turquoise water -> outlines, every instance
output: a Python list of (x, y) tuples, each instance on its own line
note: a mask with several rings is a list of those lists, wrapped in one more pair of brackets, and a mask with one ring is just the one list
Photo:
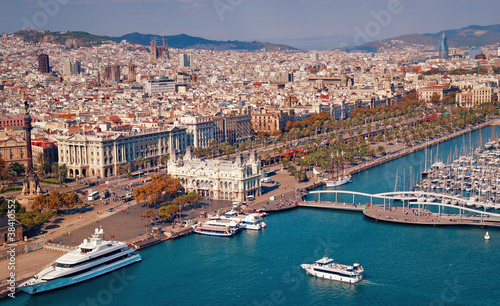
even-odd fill
[[(463, 227), (443, 228), (408, 226), (373, 222), (359, 213), (308, 209), (298, 209), (268, 216), (266, 220), (268, 228), (259, 232), (244, 232), (232, 238), (223, 238), (194, 235), (161, 244), (142, 251), (143, 261), (120, 271), (82, 284), (35, 296), (18, 293), (17, 298), (6, 304), (21, 305), (253, 305), (365, 305), (369, 304), (444, 305), (460, 304), (495, 305), (500, 301), (499, 277), (500, 231), (490, 229), (491, 240), (487, 242), (483, 239), (485, 229)], [(408, 180), (410, 164), (416, 169), (425, 157), (423, 151), (386, 164), (354, 176), (354, 183), (340, 187), (344, 189), (368, 192), (393, 191), (397, 168), (400, 178), (406, 169)], [(366, 279), (355, 285), (327, 281), (306, 275), (299, 265), (303, 263), (310, 263), (323, 256), (325, 249), (337, 262), (348, 264), (359, 261), (365, 269)], [(440, 145), (439, 151), (445, 161), (450, 151), (464, 142), (460, 138)], [(482, 139), (487, 142), (491, 127), (482, 131)], [(477, 133), (472, 133), (470, 142), (475, 146)]]

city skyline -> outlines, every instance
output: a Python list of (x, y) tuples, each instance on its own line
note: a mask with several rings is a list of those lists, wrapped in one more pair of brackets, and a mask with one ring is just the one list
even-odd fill
[(379, 1), (360, 1), (356, 3), (320, 0), (309, 2), (294, 0), (259, 1), (227, 0), (200, 1), (190, 0), (147, 1), (125, 0), (98, 1), (92, 0), (71, 0), (19, 1), (5, 0), (3, 4), (4, 8), (0, 14), (0, 27), (3, 32), (11, 33), (24, 28), (59, 31), (80, 30), (100, 35), (119, 36), (134, 32), (172, 35), (184, 33), (190, 35), (216, 40), (266, 41), (286, 44), (299, 48), (316, 49), (325, 49), (341, 46), (350, 46), (365, 42), (367, 39), (360, 39), (360, 34), (364, 34), (371, 40), (378, 40), (413, 33), (433, 33), (445, 30), (464, 27), (472, 24), (485, 25), (498, 23), (494, 8), (500, 5), (490, 0), (474, 1), (453, 1), (449, 0), (412, 2), (399, 0)]

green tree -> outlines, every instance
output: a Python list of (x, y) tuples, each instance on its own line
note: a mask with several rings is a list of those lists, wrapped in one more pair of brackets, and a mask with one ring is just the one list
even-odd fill
[(9, 167), (17, 174), (15, 175), (20, 176), (25, 173), (25, 166), (16, 162), (15, 162)]

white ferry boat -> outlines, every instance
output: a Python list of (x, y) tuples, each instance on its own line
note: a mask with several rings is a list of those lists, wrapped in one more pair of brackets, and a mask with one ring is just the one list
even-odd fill
[(240, 231), (242, 227), (239, 221), (230, 220), (226, 219), (221, 219), (220, 217), (216, 217), (206, 222), (198, 225), (194, 226), (194, 232), (199, 234), (215, 236), (229, 237), (234, 235)]
[(333, 259), (328, 258), (326, 253), (325, 256), (321, 259), (312, 264), (302, 264), (301, 267), (306, 270), (307, 274), (326, 279), (333, 280), (350, 283), (356, 283), (362, 280), (363, 276), (364, 269), (357, 262), (351, 266), (338, 264), (333, 262)]
[(141, 256), (123, 242), (109, 241), (104, 241), (104, 230), (95, 228), (95, 232), (89, 240), (85, 239), (77, 248), (58, 258), (54, 264), (43, 270), (32, 278), (25, 282), (19, 285), (19, 289), (30, 294), (40, 293), (46, 291), (60, 288), (78, 283), (113, 271), (131, 264), (141, 261)]
[(349, 183), (353, 181), (351, 175), (346, 176), (340, 177), (336, 180), (325, 180), (325, 183), (327, 188), (331, 187), (335, 187), (343, 185)]
[(205, 223), (197, 225), (194, 226), (194, 232), (198, 234), (214, 236), (225, 237), (229, 237), (234, 236), (237, 232), (237, 231), (228, 227), (224, 227), (215, 225), (212, 225)]

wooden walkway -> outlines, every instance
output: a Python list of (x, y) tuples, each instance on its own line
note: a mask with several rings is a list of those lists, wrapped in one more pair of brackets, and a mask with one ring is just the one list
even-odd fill
[(367, 217), (379, 221), (403, 224), (417, 225), (438, 226), (469, 226), (492, 227), (500, 227), (500, 223), (499, 220), (491, 220), (485, 217), (473, 216), (464, 215), (460, 216), (456, 214), (451, 215), (447, 214), (441, 214), (433, 213), (428, 210), (415, 208), (413, 207), (409, 209), (395, 206), (386, 206), (384, 209), (384, 205), (367, 205), (367, 209), (363, 210), (363, 214)]

